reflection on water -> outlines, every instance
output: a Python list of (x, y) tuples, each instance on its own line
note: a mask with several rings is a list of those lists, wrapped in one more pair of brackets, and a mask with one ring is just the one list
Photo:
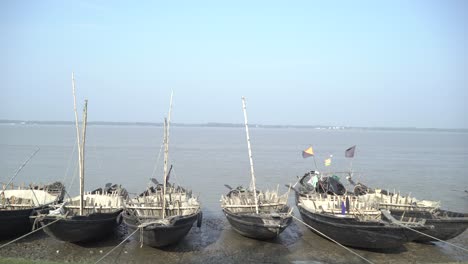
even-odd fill
[[(440, 200), (445, 208), (457, 211), (468, 211), (468, 174), (468, 134), (444, 132), (352, 131), (346, 130), (339, 131), (304, 129), (275, 129), (251, 128), (251, 139), (255, 170), (259, 187), (286, 191), (285, 184), (295, 182), (298, 176), (315, 167), (313, 158), (303, 159), (300, 151), (313, 144), (318, 170), (343, 171), (349, 169), (351, 159), (344, 159), (344, 149), (357, 144), (356, 154), (352, 162), (353, 171), (357, 171), (355, 178), (372, 186), (379, 186), (424, 199)], [(195, 194), (199, 194), (205, 217), (213, 220), (205, 221), (201, 232), (195, 227), (183, 243), (170, 252), (139, 247), (137, 241), (129, 241), (125, 247), (144, 254), (162, 256), (179, 261), (189, 257), (192, 262), (242, 262), (248, 262), (263, 259), (267, 262), (320, 263), (325, 262), (346, 263), (359, 261), (329, 242), (317, 236), (297, 223), (285, 231), (276, 242), (261, 242), (241, 237), (232, 231), (222, 215), (219, 201), (221, 195), (228, 191), (223, 184), (248, 186), (250, 180), (248, 155), (243, 128), (193, 128), (172, 126), (171, 130), (170, 159), (174, 167), (171, 180), (192, 189)], [(147, 185), (151, 177), (162, 179), (162, 154), (156, 163), (162, 141), (162, 127), (88, 126), (87, 136), (85, 189), (90, 190), (104, 185), (109, 182), (122, 184), (131, 193), (140, 193)], [(76, 170), (75, 130), (73, 126), (18, 126), (0, 125), (0, 182), (6, 182), (37, 145), (42, 149), (16, 178), (14, 183), (64, 181), (71, 195), (78, 194), (78, 179), (72, 180)], [(394, 257), (397, 262), (404, 258), (409, 261), (420, 261), (424, 259), (438, 262), (462, 260), (468, 261), (468, 256), (442, 245), (425, 245), (410, 243), (400, 252), (381, 253), (377, 252), (358, 251), (376, 262), (387, 262)], [(460, 246), (468, 247), (468, 236), (466, 232), (455, 240)], [(322, 161), (333, 154), (332, 165), (325, 168)]]

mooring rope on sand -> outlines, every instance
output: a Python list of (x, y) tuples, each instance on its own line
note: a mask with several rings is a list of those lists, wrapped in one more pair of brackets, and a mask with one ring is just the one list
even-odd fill
[(138, 231), (139, 231), (138, 227), (133, 233), (128, 236), (116, 246), (113, 248), (98, 260), (94, 263), (96, 264), (103, 260), (106, 257), (116, 249), (120, 246), (127, 240), (132, 236)]
[(6, 246), (19, 240), (36, 232), (60, 220), (63, 220), (60, 218), (58, 219), (53, 221), (43, 226), (32, 231), (31, 232), (24, 235), (9, 242), (0, 246), (0, 250), (1, 249)]
[(350, 252), (355, 255), (367, 262), (373, 264), (374, 264), (373, 262), (360, 255), (354, 251), (336, 241), (309, 225), (293, 215), (291, 215), (293, 218), (310, 228), (316, 232), (330, 240), (336, 244)]

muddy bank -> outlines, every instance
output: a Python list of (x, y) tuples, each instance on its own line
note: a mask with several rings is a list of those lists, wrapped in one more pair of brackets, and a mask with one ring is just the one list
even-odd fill
[[(193, 227), (187, 237), (177, 245), (163, 249), (158, 249), (147, 247), (140, 247), (140, 242), (136, 236), (131, 238), (105, 258), (101, 263), (153, 263), (163, 261), (167, 263), (278, 263), (364, 263), (364, 261), (332, 243), (316, 235), (296, 221), (280, 235), (278, 239), (271, 241), (258, 241), (240, 236), (232, 230), (228, 222), (221, 216), (211, 216), (205, 218), (201, 228)], [(80, 263), (94, 263), (124, 239), (128, 235), (125, 226), (120, 226), (116, 233), (105, 241), (82, 244), (74, 244), (58, 241), (47, 236), (41, 231), (0, 250), (0, 256), (36, 260), (47, 260), (65, 263), (69, 262)], [(380, 251), (370, 251), (354, 249), (357, 253), (375, 263), (429, 263), (468, 262), (468, 256), (465, 252), (441, 243), (426, 244), (408, 243), (402, 247), (396, 249)], [(468, 248), (468, 231), (449, 242)], [(1, 245), (8, 241), (0, 241)]]

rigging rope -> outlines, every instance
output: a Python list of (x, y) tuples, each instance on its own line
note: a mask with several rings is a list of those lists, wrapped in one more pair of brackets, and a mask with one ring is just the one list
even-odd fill
[[(7, 188), (8, 186), (13, 180), (21, 171), (25, 166), (37, 153), (40, 149), (39, 147), (36, 147), (35, 151), (28, 157), (26, 161), (23, 162), (20, 166), (15, 172), (14, 174), (10, 179), (6, 185)], [(2, 194), (4, 191), (3, 189)]]
[(172, 174), (174, 175), (173, 180), (174, 186), (177, 185), (181, 186), (180, 185), (178, 182), (178, 180), (177, 175), (174, 168), (172, 168)]
[[(68, 190), (72, 190), (72, 187), (75, 181), (77, 175), (78, 169), (77, 170), (78, 164), (78, 160), (75, 164), (75, 166), (74, 173), (72, 177), (69, 185)], [(67, 190), (66, 193), (68, 195), (70, 199), (72, 198)]]
[(26, 234), (7, 243), (0, 246), (0, 250), (1, 249), (6, 246), (19, 240), (36, 232), (60, 220), (62, 220), (60, 217), (59, 219), (55, 220), (54, 221), (49, 223)]
[(154, 178), (155, 173), (158, 166), (161, 154), (161, 150), (162, 150), (164, 144), (161, 144), (161, 145), (158, 155), (155, 166), (154, 167), (151, 177), (152, 178)]
[(354, 251), (350, 249), (336, 241), (329, 237), (324, 234), (306, 223), (301, 220), (293, 215), (291, 215), (293, 218), (310, 228), (316, 232), (330, 240), (335, 243), (341, 247), (342, 247), (353, 254), (364, 260), (369, 263), (374, 264), (373, 262), (365, 258)]
[[(40, 206), (40, 202), (37, 197), (32, 186), (33, 185), (30, 185), (30, 189), (32, 192), (38, 204), (38, 206)], [(34, 203), (33, 201), (33, 205), (34, 207)]]
[(62, 181), (65, 186), (65, 181), (68, 175), (71, 164), (73, 158), (73, 154), (75, 153), (76, 148), (76, 144), (73, 144), (73, 149), (70, 155), (68, 162), (67, 168)]
[(96, 264), (103, 260), (106, 257), (111, 253), (117, 248), (120, 246), (127, 240), (132, 236), (138, 231), (139, 231), (139, 228), (137, 228), (133, 233), (128, 236), (116, 246), (113, 248), (98, 260), (94, 263)]

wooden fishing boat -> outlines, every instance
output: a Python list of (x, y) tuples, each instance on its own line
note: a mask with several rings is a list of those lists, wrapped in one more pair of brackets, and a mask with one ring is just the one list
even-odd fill
[(118, 217), (122, 211), (123, 205), (123, 196), (118, 191), (111, 194), (101, 193), (92, 194), (88, 193), (84, 195), (83, 213), (80, 215), (80, 196), (68, 199), (55, 210), (51, 210), (46, 214), (38, 216), (38, 221), (44, 226), (54, 221), (58, 221), (44, 228), (44, 231), (50, 236), (62, 241), (73, 242), (83, 242), (100, 240), (112, 233), (120, 222)]
[(139, 234), (140, 240), (145, 245), (158, 248), (175, 244), (185, 237), (191, 229), (196, 220), (197, 226), (201, 227), (202, 215), (198, 199), (192, 196), (191, 192), (177, 192), (177, 187), (173, 186), (166, 186), (166, 196), (163, 190), (159, 190), (140, 197), (140, 195), (128, 201), (125, 210), (122, 214), (124, 224), (127, 226), (130, 233), (138, 229), (142, 230)]
[[(375, 208), (388, 210), (395, 219), (414, 219), (418, 221), (423, 221), (429, 227), (421, 232), (425, 234), (420, 234), (412, 241), (419, 242), (426, 242), (451, 239), (463, 233), (468, 227), (468, 214), (449, 211), (440, 208), (441, 205), (439, 201), (419, 200), (409, 195), (405, 196), (398, 193), (380, 189), (373, 189), (361, 183), (355, 183), (351, 177), (351, 173), (346, 177), (351, 185), (351, 193), (347, 190), (340, 193), (346, 193), (347, 195), (354, 196), (360, 201), (368, 204), (372, 203)], [(343, 188), (318, 188), (318, 186), (312, 186), (312, 182), (311, 177), (317, 176), (325, 179), (329, 176), (324, 176), (319, 173), (313, 171), (305, 174), (298, 180), (298, 185), (295, 189), (296, 193), (296, 201), (301, 196), (306, 196), (312, 194), (323, 193), (334, 194), (335, 191)], [(344, 186), (338, 179), (332, 186)]]
[(248, 126), (245, 102), (245, 98), (242, 97), (244, 115), (251, 174), (251, 189), (247, 190), (241, 187), (235, 189), (231, 189), (227, 195), (221, 197), (221, 206), (226, 217), (235, 231), (244, 236), (251, 238), (263, 240), (272, 239), (276, 237), (289, 226), (292, 221), (292, 211), (287, 204), (288, 196), (289, 192), (283, 195), (278, 195), (278, 190), (274, 191), (257, 191), (256, 187), (253, 163)]
[(425, 235), (420, 235), (413, 241), (420, 242), (428, 242), (440, 240), (448, 240), (456, 237), (464, 232), (468, 227), (468, 214), (455, 212), (439, 209), (432, 211), (416, 211), (406, 210), (390, 209), (391, 214), (397, 218), (402, 217), (407, 217), (419, 219), (424, 219), (426, 224), (434, 226), (434, 228), (422, 231)]
[(70, 242), (83, 242), (99, 240), (104, 238), (114, 231), (118, 223), (118, 217), (123, 209), (124, 202), (126, 191), (119, 186), (113, 191), (100, 192), (95, 190), (93, 194), (84, 192), (84, 186), (85, 166), (84, 168), (87, 112), (87, 100), (85, 100), (83, 115), (82, 137), (80, 141), (80, 136), (76, 108), (76, 104), (74, 84), (74, 77), (72, 77), (75, 116), (77, 136), (78, 154), (80, 177), (80, 195), (73, 198), (67, 199), (55, 209), (38, 215), (36, 221), (40, 223), (46, 233), (51, 236), (59, 240)]
[(426, 224), (435, 227), (422, 232), (425, 234), (421, 234), (413, 241), (418, 242), (428, 242), (440, 240), (449, 240), (463, 233), (468, 227), (468, 214), (450, 211), (441, 209), (441, 201), (419, 200), (409, 195), (405, 196), (395, 192), (391, 192), (381, 189), (373, 189), (361, 183), (355, 183), (349, 175), (347, 179), (354, 188), (353, 193), (362, 201), (373, 202), (380, 208), (388, 210), (396, 219), (406, 217), (424, 220)]
[(0, 239), (9, 238), (30, 232), (33, 226), (33, 221), (29, 217), (36, 215), (38, 211), (44, 210), (50, 206), (57, 203), (63, 199), (64, 191), (63, 183), (56, 182), (52, 184), (43, 186), (15, 187), (10, 184), (8, 190), (5, 185), (0, 193)]
[(426, 224), (434, 226), (434, 228), (428, 230), (422, 232), (427, 235), (420, 234), (415, 240), (417, 242), (427, 242), (452, 239), (461, 234), (468, 228), (468, 214), (444, 210), (440, 208), (440, 202), (436, 201), (420, 200), (409, 196), (405, 196), (378, 189), (370, 190), (364, 194), (359, 195), (358, 198), (363, 201), (371, 201), (377, 204), (379, 208), (382, 208), (390, 211), (395, 218), (407, 217), (425, 220)]
[(288, 227), (292, 220), (290, 209), (287, 203), (287, 195), (278, 196), (276, 192), (257, 192), (258, 205), (258, 214), (255, 209), (255, 205), (251, 202), (255, 199), (252, 191), (246, 190), (240, 186), (235, 189), (231, 190), (227, 195), (222, 197), (222, 205), (223, 211), (234, 230), (244, 236), (256, 239), (265, 240), (275, 238)]
[[(302, 218), (309, 226), (313, 228), (312, 231), (319, 232), (343, 245), (359, 248), (374, 249), (383, 249), (400, 247), (405, 243), (413, 240), (419, 235), (410, 229), (421, 231), (427, 230), (430, 226), (425, 225), (424, 221), (417, 222), (413, 221), (398, 221), (392, 217), (389, 212), (379, 210), (371, 205), (360, 202), (353, 196), (349, 197), (325, 194), (316, 194), (309, 196), (299, 196), (297, 206)], [(346, 210), (342, 207), (346, 204)]]
[(122, 213), (123, 221), (128, 228), (130, 233), (140, 230), (139, 234), (142, 245), (159, 248), (175, 244), (184, 238), (192, 228), (196, 220), (199, 228), (202, 222), (202, 214), (198, 197), (193, 196), (191, 192), (182, 187), (170, 184), (168, 181), (172, 170), (172, 165), (168, 172), (169, 150), (169, 130), (172, 105), (172, 93), (171, 95), (168, 119), (164, 123), (164, 160), (163, 183), (161, 184), (154, 179), (152, 179), (154, 186), (149, 187), (143, 193), (136, 197), (127, 201), (124, 212)]

